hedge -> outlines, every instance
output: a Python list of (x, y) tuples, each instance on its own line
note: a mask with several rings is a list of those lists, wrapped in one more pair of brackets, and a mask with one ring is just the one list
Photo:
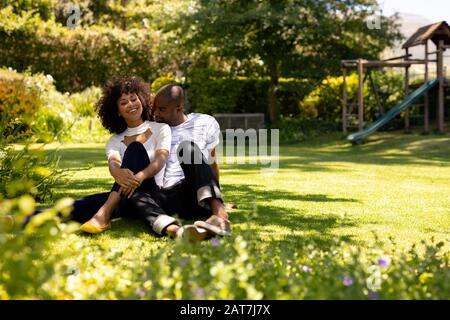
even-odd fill
[(152, 34), (139, 29), (124, 30), (103, 27), (81, 28), (70, 29), (51, 20), (47, 21), (42, 21), (39, 16), (27, 12), (20, 16), (13, 13), (11, 6), (0, 10), (0, 44), (0, 66), (11, 67), (21, 72), (28, 70), (32, 73), (38, 73), (51, 74), (55, 80), (59, 91), (79, 91), (92, 86), (102, 86), (112, 76), (118, 74), (131, 74), (138, 75), (148, 80), (156, 76), (156, 64), (152, 49)]
[[(191, 111), (206, 113), (210, 114), (215, 113), (267, 113), (268, 100), (267, 95), (269, 83), (269, 78), (261, 78), (231, 77), (220, 72), (207, 69), (196, 69), (189, 74), (188, 93)], [(306, 80), (289, 78), (289, 79), (282, 78), (279, 82), (277, 93), (281, 114), (288, 116), (296, 116), (300, 114), (299, 103), (306, 95), (314, 89), (314, 83)]]

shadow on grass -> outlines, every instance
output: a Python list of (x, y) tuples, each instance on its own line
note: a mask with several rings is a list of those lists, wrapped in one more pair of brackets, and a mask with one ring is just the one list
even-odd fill
[[(336, 241), (352, 242), (352, 237), (345, 235), (336, 236), (333, 231), (338, 228), (344, 228), (357, 226), (355, 222), (348, 219), (342, 220), (336, 216), (328, 216), (313, 215), (299, 209), (295, 210), (278, 206), (270, 205), (260, 206), (256, 207), (256, 203), (262, 201), (288, 200), (301, 201), (324, 202), (359, 202), (358, 200), (349, 198), (331, 198), (326, 195), (320, 194), (307, 194), (303, 195), (284, 191), (259, 191), (254, 185), (223, 185), (226, 202), (232, 202), (238, 204), (238, 209), (230, 213), (230, 219), (234, 224), (241, 225), (245, 225), (248, 229), (252, 230), (261, 237), (269, 239), (265, 241), (274, 242), (283, 242), (295, 245), (299, 241), (313, 241), (320, 245), (328, 245)], [(280, 236), (279, 231), (288, 229), (288, 235)], [(256, 215), (253, 214), (257, 211)]]
[(437, 161), (444, 165), (450, 165), (450, 137), (447, 135), (431, 135), (425, 136), (418, 134), (386, 133), (381, 133), (369, 138), (366, 144), (357, 146), (353, 146), (348, 142), (337, 135), (333, 135), (325, 137), (320, 137), (309, 142), (300, 144), (296, 146), (291, 145), (280, 148), (280, 156), (285, 158), (280, 161), (280, 168), (298, 168), (307, 171), (325, 171), (330, 169), (320, 165), (329, 162), (339, 162), (368, 164), (391, 165), (402, 165), (415, 164), (435, 166)]
[[(332, 243), (339, 242), (354, 242), (350, 235), (342, 235), (336, 236), (333, 231), (339, 228), (355, 227), (356, 223), (350, 220), (342, 220), (335, 216), (328, 216), (313, 215), (301, 210), (294, 210), (272, 205), (260, 206), (257, 210), (257, 215), (253, 215), (254, 209), (253, 204), (262, 200), (271, 201), (282, 199), (287, 200), (322, 202), (358, 202), (354, 199), (338, 198), (331, 198), (322, 194), (312, 194), (300, 195), (295, 193), (274, 191), (268, 192), (256, 190), (255, 186), (241, 185), (225, 185), (226, 200), (238, 204), (238, 209), (229, 214), (236, 234), (243, 228), (250, 230), (260, 240), (268, 244), (283, 243), (290, 246), (295, 246), (301, 242), (313, 241), (320, 246), (328, 246)], [(169, 241), (168, 237), (162, 238), (157, 236), (141, 221), (133, 217), (126, 217), (113, 220), (112, 229), (108, 231), (108, 237), (118, 239), (129, 237), (138, 237), (144, 234), (150, 234), (156, 242)], [(184, 224), (194, 222), (189, 220), (180, 220)], [(91, 235), (82, 235), (86, 237), (91, 237)]]
[(72, 170), (88, 169), (92, 167), (107, 167), (107, 163), (105, 153), (103, 148), (91, 148), (65, 148), (58, 150), (58, 153), (61, 157), (60, 168), (64, 169), (69, 168), (74, 169)]
[(299, 201), (320, 202), (350, 202), (357, 203), (361, 201), (351, 198), (333, 198), (323, 194), (301, 194), (284, 190), (259, 190), (263, 187), (255, 185), (239, 185), (223, 184), (222, 188), (226, 196), (226, 201), (230, 201), (236, 203), (252, 204), (262, 200), (266, 201), (285, 200)]
[[(282, 242), (294, 246), (298, 241), (311, 240), (323, 245), (336, 241), (353, 242), (352, 236), (346, 235), (335, 236), (337, 228), (357, 227), (357, 222), (350, 220), (341, 221), (338, 217), (314, 215), (301, 210), (270, 205), (258, 208), (257, 216), (251, 216), (258, 202), (267, 202), (280, 200), (325, 203), (335, 202), (356, 203), (360, 201), (350, 198), (333, 198), (323, 194), (300, 194), (283, 190), (267, 190), (260, 186), (239, 184), (224, 184), (223, 188), (226, 202), (238, 203), (238, 209), (231, 213), (231, 219), (237, 230), (245, 225), (259, 237), (271, 243)], [(325, 172), (335, 171), (340, 172), (343, 168), (336, 167), (336, 163), (354, 163), (384, 165), (402, 165), (417, 164), (429, 166), (443, 165), (447, 167), (450, 163), (450, 136), (428, 136), (393, 134), (378, 134), (365, 145), (353, 146), (336, 136), (321, 137), (296, 146), (281, 146), (280, 168)], [(102, 167), (107, 165), (102, 148), (69, 148), (60, 150), (62, 158), (61, 167), (77, 170), (88, 167)], [(143, 233), (150, 233), (149, 229), (141, 222), (134, 219), (121, 219), (114, 222), (114, 227), (109, 232), (111, 237), (138, 236)], [(73, 189), (69, 194), (75, 198), (79, 198), (87, 188), (97, 188), (106, 191), (111, 187), (111, 179), (72, 180), (59, 188), (68, 190)], [(226, 165), (223, 173), (240, 175), (245, 180), (245, 175), (259, 171), (259, 166), (255, 165)], [(158, 238), (154, 237), (155, 241), (162, 241)], [(271, 186), (269, 180), (266, 186)]]
[[(294, 145), (285, 145), (280, 147), (280, 159), (279, 166), (280, 170), (297, 170), (301, 172), (348, 172), (352, 168), (347, 164), (380, 165), (387, 166), (396, 165), (450, 166), (450, 137), (446, 135), (433, 135), (425, 136), (418, 134), (382, 133), (371, 137), (365, 145), (353, 146), (338, 134), (334, 134), (316, 138), (312, 140)], [(243, 174), (257, 174), (265, 166), (257, 164), (227, 164), (223, 158), (221, 164), (224, 174), (236, 175)]]

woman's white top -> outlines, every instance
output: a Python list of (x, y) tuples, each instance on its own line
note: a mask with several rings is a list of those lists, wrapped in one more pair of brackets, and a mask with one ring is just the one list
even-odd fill
[[(150, 121), (146, 121), (137, 127), (131, 128), (127, 128), (124, 132), (112, 136), (106, 145), (106, 153), (108, 161), (113, 155), (118, 155), (122, 160), (127, 147), (123, 141), (125, 137), (128, 137), (143, 133), (150, 129), (151, 135), (146, 142), (143, 143), (148, 155), (150, 161), (154, 160), (156, 150), (164, 149), (170, 152), (171, 146), (171, 129), (167, 124)], [(163, 186), (163, 182), (165, 169), (165, 165), (155, 176), (156, 184), (161, 187)]]

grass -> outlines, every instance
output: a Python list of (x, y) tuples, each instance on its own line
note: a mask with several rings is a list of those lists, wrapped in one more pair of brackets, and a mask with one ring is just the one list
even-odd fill
[[(236, 232), (244, 225), (252, 230), (262, 243), (287, 242), (295, 246), (297, 240), (305, 237), (314, 239), (325, 245), (334, 238), (361, 246), (372, 238), (372, 230), (382, 238), (393, 237), (398, 244), (407, 246), (422, 239), (434, 237), (443, 241), (450, 230), (450, 198), (448, 194), (450, 187), (450, 138), (446, 136), (428, 136), (393, 134), (378, 134), (368, 144), (353, 147), (335, 135), (323, 137), (297, 146), (281, 146), (279, 171), (270, 177), (261, 173), (259, 165), (222, 164), (221, 182), (226, 202), (236, 203), (239, 208), (231, 212), (231, 219)], [(108, 190), (112, 182), (107, 167), (102, 144), (67, 144), (59, 147), (61, 158), (60, 167), (66, 171), (66, 179), (57, 189), (56, 198), (66, 196), (76, 198)], [(140, 238), (145, 230), (139, 222), (116, 220), (110, 235), (131, 234)], [(150, 237), (149, 245), (163, 240)], [(101, 239), (108, 238), (108, 232)], [(248, 225), (248, 216), (252, 218)]]
[[(448, 237), (450, 225), (450, 136), (426, 136), (411, 134), (390, 133), (374, 135), (366, 145), (351, 146), (337, 134), (324, 136), (301, 144), (281, 147), (279, 169), (275, 175), (263, 175), (258, 164), (222, 164), (221, 169), (221, 182), (226, 202), (236, 203), (238, 208), (230, 212), (234, 235), (230, 242), (239, 234), (245, 232), (257, 240), (255, 255), (274, 248), (283, 247), (292, 256), (305, 241), (314, 241), (320, 249), (327, 250), (335, 243), (342, 243), (352, 247), (369, 248), (373, 245), (375, 232), (381, 244), (380, 250), (387, 251), (395, 244), (397, 248), (406, 249), (424, 239), (434, 239), (445, 242), (444, 249), (449, 249)], [(170, 251), (174, 244), (170, 239), (153, 237), (139, 221), (126, 219), (113, 220), (112, 229), (102, 234), (93, 236), (76, 233), (58, 240), (47, 251), (47, 257), (64, 253), (63, 268), (81, 267), (86, 259), (95, 260), (106, 251), (112, 260), (117, 258), (116, 253), (121, 252), (116, 265), (96, 265), (95, 271), (78, 279), (76, 283), (68, 284), (75, 298), (98, 297), (101, 288), (105, 298), (114, 298), (114, 290), (108, 291), (108, 281), (119, 273), (126, 278), (126, 273), (139, 266), (143, 266), (149, 258)], [(66, 177), (57, 188), (56, 198), (67, 196), (77, 198), (108, 190), (112, 182), (108, 172), (102, 144), (66, 144), (61, 146), (52, 145), (46, 146), (50, 150), (58, 148), (62, 157), (59, 166), (65, 170)], [(103, 279), (101, 283), (91, 284), (92, 278)], [(47, 291), (51, 292), (52, 284), (51, 280)], [(203, 242), (202, 247), (210, 246)]]

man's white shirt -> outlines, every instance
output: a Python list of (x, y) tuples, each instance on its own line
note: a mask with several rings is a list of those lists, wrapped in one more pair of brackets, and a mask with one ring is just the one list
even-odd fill
[(209, 115), (197, 113), (192, 113), (187, 115), (187, 120), (178, 126), (171, 127), (172, 137), (170, 153), (169, 158), (166, 163), (163, 185), (165, 189), (177, 183), (184, 178), (184, 174), (179, 162), (177, 155), (178, 148), (181, 142), (186, 141), (193, 141), (199, 147), (208, 162), (210, 159), (210, 150), (214, 149), (219, 144), (220, 134), (220, 127), (215, 118)]

